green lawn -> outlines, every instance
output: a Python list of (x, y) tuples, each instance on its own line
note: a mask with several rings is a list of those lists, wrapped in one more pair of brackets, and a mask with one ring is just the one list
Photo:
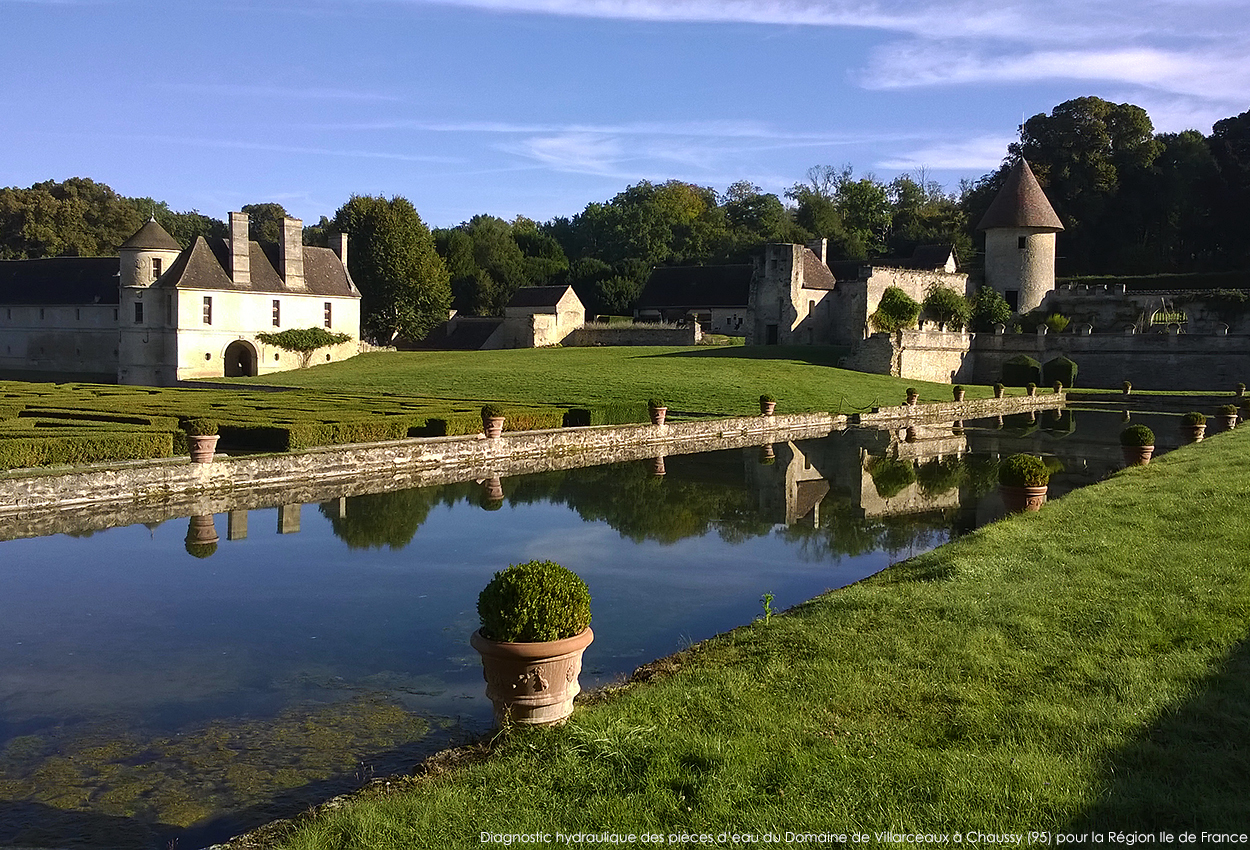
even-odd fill
[[(532, 349), (461, 352), (377, 352), (318, 367), (243, 380), (256, 383), (353, 392), (372, 391), (452, 399), (498, 400), (520, 403), (542, 402), (586, 407), (663, 397), (673, 411), (721, 415), (758, 414), (758, 397), (769, 392), (778, 398), (778, 412), (853, 412), (875, 406), (902, 404), (907, 386), (919, 388), (922, 402), (951, 401), (951, 387), (833, 368), (844, 350), (818, 347), (704, 347), (609, 347)], [(992, 396), (988, 387), (968, 387), (969, 397)]]
[(1250, 478), (1250, 428), (1171, 452), (1160, 460), (1048, 503), (1040, 513), (1007, 519), (853, 586), (707, 642), (655, 666), (649, 679), (582, 705), (564, 728), (500, 736), (487, 758), (467, 757), (455, 768), (367, 789), (354, 800), (304, 820), (289, 835), (277, 827), (266, 840), (291, 848), (477, 847), (480, 833), (587, 832), (637, 833), (804, 832), (1105, 832), (1109, 830), (1243, 830), (1250, 820), (1250, 644)]

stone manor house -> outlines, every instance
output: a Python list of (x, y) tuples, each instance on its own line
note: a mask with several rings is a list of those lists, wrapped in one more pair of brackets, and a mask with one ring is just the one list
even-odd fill
[(345, 359), (359, 352), (360, 295), (347, 270), (347, 237), (339, 234), (334, 249), (303, 246), (301, 221), (287, 217), (279, 244), (261, 244), (248, 238), (248, 215), (231, 212), (228, 239), (197, 239), (185, 250), (153, 219), (146, 223), (120, 247), (118, 258), (64, 257), (0, 262), (0, 371), (32, 380), (78, 380), (159, 386), (172, 385), (182, 380), (265, 374), (300, 367), (300, 355), (259, 342), (258, 333), (315, 327), (350, 336), (350, 341), (316, 351), (314, 362)]

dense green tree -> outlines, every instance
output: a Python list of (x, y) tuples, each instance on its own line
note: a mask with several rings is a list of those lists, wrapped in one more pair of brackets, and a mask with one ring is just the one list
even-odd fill
[(995, 324), (1009, 325), (1012, 318), (1012, 312), (1007, 302), (1003, 296), (991, 287), (982, 285), (972, 299), (970, 321), (971, 330), (978, 332), (987, 332), (992, 330)]
[(888, 243), (890, 256), (903, 257), (911, 256), (917, 246), (931, 244), (949, 244), (953, 246), (959, 263), (963, 266), (969, 262), (973, 253), (972, 241), (968, 232), (966, 215), (955, 196), (946, 193), (940, 184), (926, 179), (923, 171), (915, 176), (905, 175), (895, 179), (888, 188), (891, 202), (891, 225)]
[(283, 221), (288, 215), (286, 210), (280, 203), (266, 203), (242, 205), (240, 211), (249, 216), (249, 239), (264, 243), (278, 243), (282, 241), (283, 235)]
[(1232, 268), (1245, 268), (1250, 265), (1250, 110), (1216, 122), (1208, 142), (1218, 173), (1218, 179), (1211, 193), (1214, 223), (1226, 266)]
[(761, 245), (771, 242), (805, 242), (810, 236), (795, 223), (790, 213), (775, 194), (764, 193), (761, 188), (746, 181), (740, 181), (730, 186), (724, 198), (723, 208), (728, 227), (728, 243), (725, 250), (727, 258), (741, 261), (749, 258)]
[(337, 231), (348, 235), (353, 246), (348, 255), (351, 274), (362, 294), (362, 320), (368, 335), (376, 340), (389, 342), (401, 336), (413, 340), (423, 339), (439, 323), (446, 320), (451, 301), (451, 292), (448, 271), (435, 249), (433, 237), (409, 201), (399, 196), (391, 198), (355, 195), (335, 213), (334, 226)]
[(119, 195), (106, 185), (84, 178), (73, 177), (62, 182), (48, 181), (34, 184), (27, 189), (13, 188), (0, 189), (0, 258), (11, 259), (63, 256), (107, 256), (116, 252), (118, 246), (136, 231), (148, 216), (139, 214), (133, 203)]

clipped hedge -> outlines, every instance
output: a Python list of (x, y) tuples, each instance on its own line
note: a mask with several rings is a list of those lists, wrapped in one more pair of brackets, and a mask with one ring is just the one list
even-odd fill
[(1069, 389), (1075, 386), (1078, 369), (1077, 364), (1065, 356), (1061, 355), (1046, 362), (1042, 369), (1042, 378), (1040, 382), (1034, 381), (1040, 385), (1051, 386), (1056, 381), (1060, 381), (1065, 388)]
[(1022, 354), (1005, 361), (1002, 367), (1002, 383), (1007, 386), (1024, 387), (1029, 383), (1042, 384), (1041, 365), (1038, 360)]
[(0, 439), (0, 469), (8, 469), (66, 465), (79, 465), (107, 461), (169, 457), (174, 455), (174, 435), (169, 432), (145, 431), (125, 432), (101, 430), (95, 433), (47, 437), (39, 436), (22, 437), (17, 439)]

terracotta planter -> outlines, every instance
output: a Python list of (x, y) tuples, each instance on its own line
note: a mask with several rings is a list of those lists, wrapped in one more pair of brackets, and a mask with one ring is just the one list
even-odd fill
[(649, 408), (649, 413), (652, 425), (661, 426), (665, 424), (665, 422), (667, 407), (657, 407), (653, 408)]
[(965, 395), (965, 390), (961, 389), (953, 390), (953, 397), (955, 402), (960, 402), (964, 401)]
[(215, 449), (219, 439), (219, 435), (190, 435), (188, 439), (190, 456), (192, 461), (198, 463), (211, 463), (215, 453)]
[(994, 398), (999, 399), (1003, 398), (1004, 392), (1004, 388), (995, 386), (994, 389)]
[(1237, 426), (1238, 418), (1238, 414), (1232, 414), (1230, 415), (1221, 415), (1220, 418), (1223, 425), (1226, 430), (1232, 430)]
[(1149, 464), (1155, 447), (1152, 445), (1148, 446), (1122, 446), (1122, 450), (1124, 461), (1127, 466), (1143, 466)]
[(1036, 395), (1036, 387), (1026, 387), (1026, 395), (1031, 397)]
[(483, 417), (483, 429), (484, 433), (487, 438), (497, 438), (501, 436), (505, 420), (505, 417)]
[(1182, 436), (1190, 443), (1204, 440), (1206, 424), (1203, 425), (1187, 426), (1185, 425), (1181, 426)]
[(774, 463), (776, 457), (774, 445), (770, 443), (760, 447), (759, 452), (759, 462), (762, 464)]
[(906, 396), (906, 404), (910, 406), (916, 404), (918, 400), (918, 394), (914, 393), (908, 393)]
[(501, 724), (508, 722), (524, 725), (548, 725), (561, 722), (572, 714), (574, 697), (580, 692), (579, 678), (584, 650), (593, 640), (593, 631), (588, 628), (579, 634), (563, 640), (540, 643), (513, 643), (490, 641), (475, 631), (471, 637), (471, 645), (481, 654), (487, 695), (492, 701), (496, 723)]
[(760, 411), (762, 416), (773, 416), (775, 412), (776, 402), (770, 402), (760, 401)]
[(502, 502), (504, 495), (501, 480), (499, 476), (494, 476), (489, 479), (484, 480), (482, 484), (484, 492), (484, 497), (487, 502)]
[(213, 514), (190, 516), (186, 542), (200, 544), (210, 544), (219, 542), (219, 537), (216, 531)]
[(651, 474), (657, 477), (664, 476), (666, 473), (665, 456), (657, 456), (651, 460)]
[(1039, 510), (1047, 497), (1048, 485), (1037, 487), (1014, 487), (1001, 484), (999, 488), (1004, 505), (1010, 513), (1016, 513)]

